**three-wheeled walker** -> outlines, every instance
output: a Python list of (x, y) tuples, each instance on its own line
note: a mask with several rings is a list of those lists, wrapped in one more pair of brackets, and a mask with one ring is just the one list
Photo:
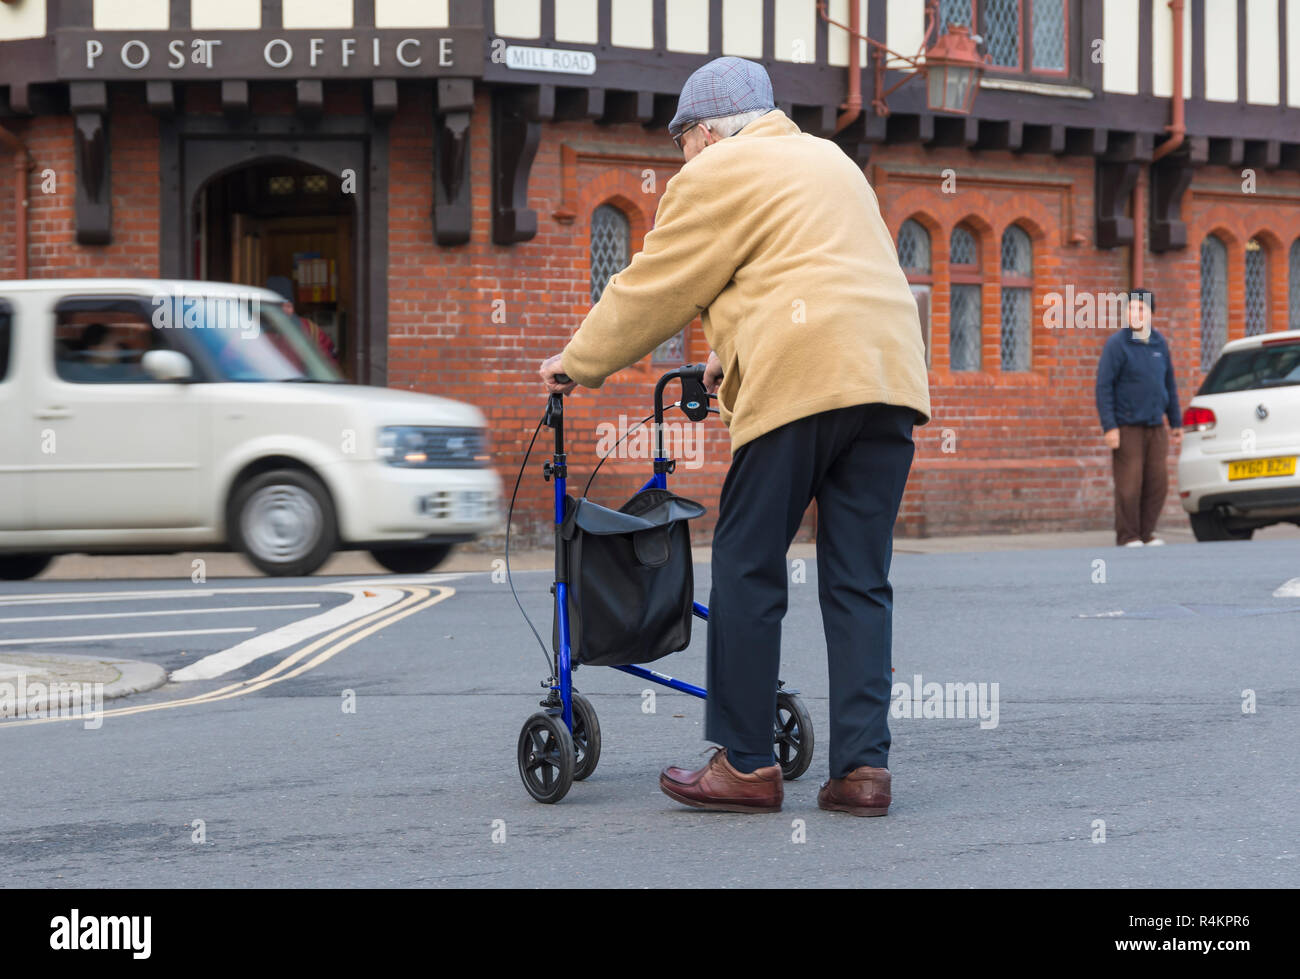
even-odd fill
[[(696, 363), (667, 372), (657, 382), (654, 395), (654, 454), (652, 478), (617, 512), (568, 495), (563, 395), (551, 394), (542, 425), (554, 431), (554, 454), (543, 466), (544, 479), (554, 482), (555, 542), (554, 615), (550, 676), (541, 684), (549, 693), (521, 728), (517, 749), (518, 769), (525, 788), (537, 802), (560, 802), (574, 782), (588, 778), (595, 770), (601, 754), (600, 726), (591, 702), (573, 687), (573, 674), (581, 663), (608, 666), (644, 680), (705, 700), (707, 690), (641, 665), (688, 645), (691, 617), (708, 620), (708, 608), (693, 600), (693, 576), (686, 519), (704, 513), (703, 507), (669, 493), (667, 478), (676, 469), (664, 446), (664, 392), (670, 381), (680, 380), (683, 395), (675, 404), (693, 422), (703, 421), (713, 409), (703, 382), (705, 367)], [(814, 745), (813, 725), (795, 690), (785, 690), (781, 681), (775, 694), (773, 749), (787, 781), (800, 777), (811, 764)]]

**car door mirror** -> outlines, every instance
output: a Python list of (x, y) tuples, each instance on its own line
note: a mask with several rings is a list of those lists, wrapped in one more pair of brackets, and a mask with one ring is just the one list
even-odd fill
[(190, 380), (193, 375), (193, 367), (189, 357), (179, 351), (169, 350), (151, 350), (144, 354), (141, 364), (145, 372), (155, 380), (163, 382), (176, 382)]

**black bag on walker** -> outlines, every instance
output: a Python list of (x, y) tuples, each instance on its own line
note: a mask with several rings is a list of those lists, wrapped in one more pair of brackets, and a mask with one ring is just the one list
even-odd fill
[[(662, 489), (643, 489), (616, 512), (585, 499), (566, 498), (566, 515), (559, 532), (568, 560), (568, 610), (572, 660), (583, 665), (614, 666), (647, 663), (685, 648), (690, 643), (694, 595), (693, 568), (688, 521), (706, 513), (704, 506)], [(552, 638), (556, 651), (559, 647), (559, 619), (557, 614)]]

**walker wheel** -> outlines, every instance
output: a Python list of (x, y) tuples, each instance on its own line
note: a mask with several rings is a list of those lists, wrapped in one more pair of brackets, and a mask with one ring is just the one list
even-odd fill
[(520, 733), (517, 751), (518, 768), (525, 788), (536, 801), (546, 804), (556, 803), (566, 795), (573, 782), (576, 758), (573, 740), (562, 718), (543, 712), (537, 712), (526, 721)]
[(601, 731), (596, 713), (590, 702), (583, 696), (575, 691), (572, 695), (572, 738), (576, 756), (574, 780), (581, 781), (590, 776), (596, 769), (601, 754)]
[(797, 695), (783, 691), (777, 691), (777, 710), (774, 727), (774, 750), (785, 780), (795, 780), (807, 771), (812, 761), (814, 746), (814, 733), (811, 718)]

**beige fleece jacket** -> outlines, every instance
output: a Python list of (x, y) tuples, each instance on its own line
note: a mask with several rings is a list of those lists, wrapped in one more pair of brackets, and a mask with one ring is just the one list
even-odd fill
[(914, 408), (926, 424), (931, 410), (918, 311), (875, 196), (862, 171), (832, 142), (804, 133), (778, 109), (750, 123), (739, 133), (706, 148), (669, 180), (643, 249), (609, 283), (562, 354), (563, 371), (583, 386), (598, 388), (610, 374), (636, 363), (699, 315), (707, 338), (726, 372), (719, 393), (720, 416), (730, 429), (733, 451), (752, 439), (799, 418), (842, 407), (878, 402)]

